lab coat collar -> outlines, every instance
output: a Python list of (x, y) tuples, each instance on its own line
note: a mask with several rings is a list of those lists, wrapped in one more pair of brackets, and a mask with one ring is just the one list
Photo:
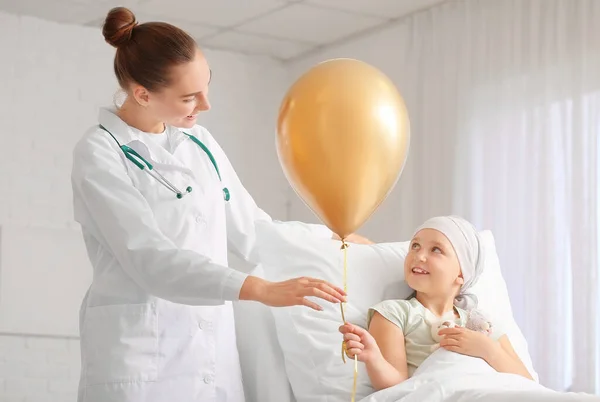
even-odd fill
[(135, 148), (139, 148), (135, 143), (142, 143), (150, 154), (145, 156), (151, 159), (153, 164), (159, 164), (168, 167), (176, 167), (190, 171), (181, 161), (174, 156), (175, 151), (182, 142), (190, 139), (180, 129), (166, 125), (166, 132), (169, 137), (170, 147), (170, 152), (147, 138), (141, 131), (134, 129), (117, 116), (115, 108), (100, 108), (98, 119), (100, 125), (104, 127), (113, 135), (120, 145), (128, 145), (140, 152), (146, 154), (147, 152)]
[(120, 145), (126, 145), (135, 140), (140, 140), (140, 136), (133, 129), (117, 116), (115, 108), (101, 108), (99, 111), (98, 120), (99, 124), (106, 128), (116, 139)]
[[(115, 108), (101, 108), (99, 111), (98, 122), (103, 126), (114, 136), (121, 145), (126, 145), (136, 140), (144, 142), (143, 137), (139, 131), (132, 128), (119, 117), (117, 116)], [(176, 128), (167, 126), (166, 129), (170, 138), (173, 152), (182, 141), (189, 138), (180, 130)]]

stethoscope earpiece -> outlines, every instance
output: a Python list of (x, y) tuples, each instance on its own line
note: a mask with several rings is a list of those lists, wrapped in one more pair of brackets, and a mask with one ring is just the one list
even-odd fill
[(179, 191), (176, 195), (176, 197), (179, 199), (183, 198), (183, 196), (192, 191), (192, 187), (190, 186), (189, 185), (186, 189), (186, 194), (184, 194), (180, 192)]

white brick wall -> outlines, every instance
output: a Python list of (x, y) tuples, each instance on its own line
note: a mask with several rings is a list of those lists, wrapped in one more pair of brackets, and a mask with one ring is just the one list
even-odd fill
[[(0, 166), (0, 224), (54, 228), (76, 227), (72, 217), (70, 180), (71, 152), (74, 143), (90, 125), (95, 124), (98, 106), (110, 105), (117, 87), (112, 70), (113, 49), (104, 42), (99, 30), (65, 25), (0, 13)], [(284, 218), (288, 188), (277, 161), (274, 145), (276, 115), (286, 80), (286, 69), (272, 60), (207, 50), (207, 56), (214, 74), (210, 97), (214, 109), (203, 115), (201, 121), (218, 139), (232, 161), (240, 177), (260, 205), (275, 218)], [(19, 336), (0, 334), (0, 402), (70, 402), (76, 400), (77, 384), (80, 369), (78, 340), (35, 335)], [(250, 166), (250, 158), (259, 154), (260, 158)], [(69, 278), (65, 278), (65, 287), (70, 285)]]
[(53, 401), (75, 401), (80, 367), (79, 341), (73, 339), (24, 337), (20, 336), (0, 336), (0, 401), (38, 402)]

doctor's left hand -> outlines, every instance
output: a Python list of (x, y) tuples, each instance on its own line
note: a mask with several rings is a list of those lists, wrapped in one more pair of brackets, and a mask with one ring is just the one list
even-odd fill
[[(351, 234), (344, 240), (349, 243), (360, 244), (364, 244), (368, 245), (373, 244), (375, 243), (364, 237), (357, 234)], [(338, 235), (334, 233), (332, 236), (333, 241), (334, 240), (341, 240), (341, 239)]]
[(284, 307), (298, 305), (303, 305), (318, 311), (324, 310), (321, 306), (305, 298), (307, 297), (316, 297), (332, 303), (340, 303), (346, 301), (346, 293), (340, 288), (320, 279), (306, 277), (302, 277), (280, 282), (271, 282), (249, 275), (242, 286), (240, 293), (240, 300), (252, 300), (257, 301), (272, 307)]

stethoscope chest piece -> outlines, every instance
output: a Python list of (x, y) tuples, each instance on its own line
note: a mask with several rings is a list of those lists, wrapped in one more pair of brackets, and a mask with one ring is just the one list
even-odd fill
[(227, 187), (224, 187), (223, 190), (224, 199), (225, 201), (229, 201), (230, 199), (230, 193)]

